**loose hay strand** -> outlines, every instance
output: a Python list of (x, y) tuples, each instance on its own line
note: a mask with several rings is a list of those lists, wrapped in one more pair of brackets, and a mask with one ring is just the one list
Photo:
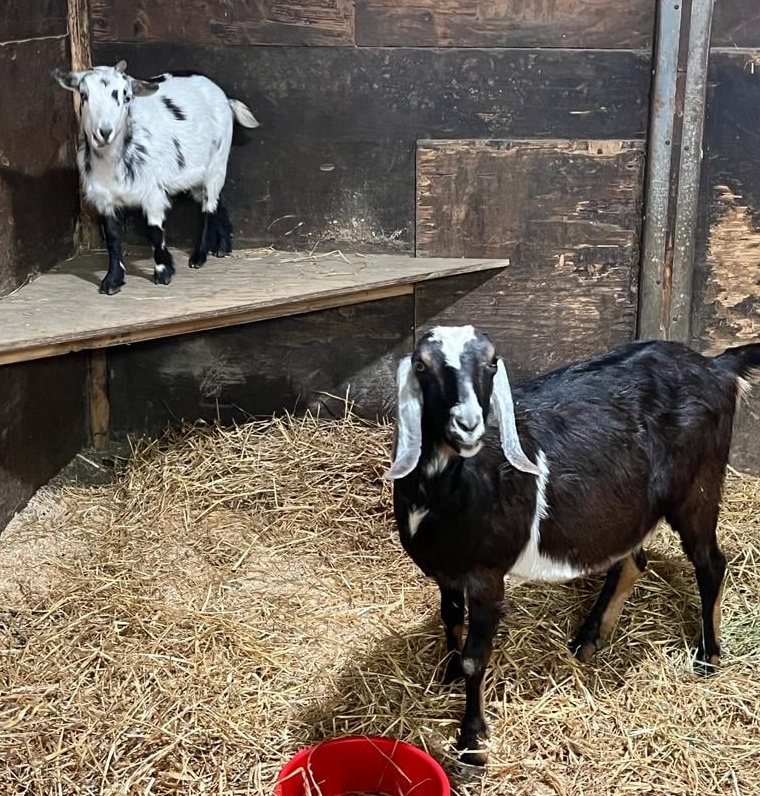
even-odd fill
[(594, 597), (600, 581), (507, 587), (508, 614), (498, 636), (485, 690), (493, 754), (483, 779), (464, 779), (455, 771), (453, 743), (463, 704), (462, 689), (438, 683), (444, 650), (435, 588), (421, 576), (399, 546), (391, 512), (391, 487), (381, 480), (393, 436), (389, 426), (368, 424), (349, 414), (341, 421), (286, 417), (223, 429), (201, 425), (135, 445), (130, 461), (114, 482), (104, 486), (56, 485), (43, 489), (0, 538), (0, 762), (0, 794), (166, 795), (171, 794), (270, 794), (277, 771), (298, 749), (340, 734), (391, 735), (426, 748), (450, 770), (455, 793), (461, 796), (648, 794), (752, 794), (760, 792), (760, 479), (728, 472), (719, 531), (729, 562), (723, 620), (724, 669), (706, 681), (692, 675), (690, 654), (700, 623), (694, 575), (673, 534), (664, 530), (650, 549), (651, 566), (627, 604), (611, 645), (585, 667), (569, 656), (567, 639)]

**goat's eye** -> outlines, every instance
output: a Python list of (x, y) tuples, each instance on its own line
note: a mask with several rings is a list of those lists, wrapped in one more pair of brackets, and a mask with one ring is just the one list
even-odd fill
[(131, 96), (127, 95), (125, 95), (124, 100), (125, 103), (129, 103), (131, 99)]
[(86, 93), (80, 92), (80, 97), (82, 102), (86, 102), (88, 98), (88, 96)]
[(414, 366), (416, 371), (421, 373), (425, 371), (426, 370), (426, 366), (423, 362), (418, 360), (419, 361), (416, 361)]
[(496, 357), (494, 357), (492, 361), (488, 363), (487, 368), (492, 371), (496, 371), (498, 361)]

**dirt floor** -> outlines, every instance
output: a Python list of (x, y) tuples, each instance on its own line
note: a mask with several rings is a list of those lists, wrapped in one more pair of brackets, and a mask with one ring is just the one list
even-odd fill
[(0, 537), (0, 795), (18, 794), (193, 794), (270, 794), (278, 769), (298, 748), (344, 733), (388, 734), (427, 748), (451, 774), (453, 791), (460, 796), (662, 794), (758, 794), (760, 785), (760, 479), (729, 473), (720, 530), (729, 565), (724, 604), (724, 666), (717, 675), (703, 680), (692, 674), (691, 649), (699, 629), (698, 596), (692, 572), (671, 532), (665, 528), (650, 548), (650, 568), (627, 605), (611, 645), (586, 666), (573, 660), (566, 642), (599, 588), (599, 578), (560, 586), (508, 586), (508, 611), (497, 641), (485, 695), (492, 745), (491, 761), (483, 775), (463, 777), (454, 766), (453, 743), (463, 705), (463, 688), (439, 685), (444, 648), (436, 587), (421, 576), (399, 545), (391, 511), (391, 488), (379, 478), (388, 461), (392, 430), (354, 420), (323, 423), (308, 419), (254, 423), (228, 430), (200, 427), (139, 446), (115, 479), (94, 485), (65, 478), (43, 489)]

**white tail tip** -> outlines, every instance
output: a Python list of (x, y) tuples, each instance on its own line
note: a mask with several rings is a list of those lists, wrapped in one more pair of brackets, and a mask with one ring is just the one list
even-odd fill
[(255, 128), (259, 126), (259, 122), (255, 118), (250, 110), (243, 102), (230, 98), (229, 103), (235, 119), (241, 126), (248, 128)]

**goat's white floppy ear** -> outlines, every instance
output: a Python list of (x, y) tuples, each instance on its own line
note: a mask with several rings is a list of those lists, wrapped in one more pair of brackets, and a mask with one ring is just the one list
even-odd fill
[(539, 468), (530, 461), (522, 449), (517, 432), (513, 400), (505, 366), (502, 360), (498, 359), (496, 373), (494, 377), (491, 404), (499, 425), (501, 444), (504, 454), (511, 465), (517, 469), (524, 472), (539, 475)]
[(397, 372), (397, 401), (396, 446), (394, 462), (384, 475), (384, 479), (393, 480), (406, 476), (416, 467), (421, 454), (422, 432), (421, 426), (422, 406), (422, 396), (418, 381), (415, 377), (412, 368), (411, 356), (406, 356), (399, 364)]

